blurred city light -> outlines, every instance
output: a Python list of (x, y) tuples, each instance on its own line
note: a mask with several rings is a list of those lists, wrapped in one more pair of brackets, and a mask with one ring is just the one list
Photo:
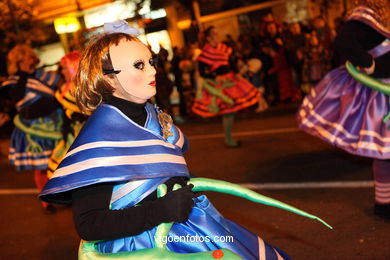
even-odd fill
[[(93, 28), (101, 26), (107, 22), (111, 22), (122, 19), (124, 20), (135, 16), (135, 12), (136, 4), (132, 2), (117, 1), (103, 6), (101, 6), (85, 11), (84, 19), (85, 19), (86, 28)], [(139, 13), (143, 18), (156, 19), (161, 18), (166, 16), (166, 13), (164, 9), (154, 10), (156, 11), (151, 11), (149, 1), (145, 1), (143, 8), (141, 9)]]
[(78, 31), (80, 28), (80, 24), (76, 17), (62, 17), (60, 18), (56, 18), (54, 21), (55, 31), (59, 34), (70, 33)]

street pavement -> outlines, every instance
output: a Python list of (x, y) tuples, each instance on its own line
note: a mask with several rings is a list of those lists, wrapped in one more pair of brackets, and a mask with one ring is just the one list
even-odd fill
[[(373, 192), (371, 170), (371, 160), (351, 155), (297, 129), (295, 118), (296, 105), (272, 108), (259, 114), (250, 109), (237, 115), (234, 133), (243, 145), (237, 149), (225, 148), (223, 141), (221, 118), (202, 119), (198, 118), (192, 119), (179, 126), (188, 137), (191, 149), (185, 155), (191, 174), (195, 176), (219, 179), (242, 184), (255, 189), (259, 193), (282, 201), (321, 218), (334, 227), (332, 231), (317, 221), (300, 216), (277, 208), (253, 203), (240, 198), (210, 192), (206, 193), (218, 210), (226, 217), (244, 226), (257, 234), (270, 244), (282, 249), (294, 259), (343, 259), (347, 260), (360, 259), (390, 260), (390, 221), (378, 217), (373, 214)], [(7, 162), (6, 153), (7, 140), (0, 142), (0, 201), (1, 205), (0, 224), (0, 259), (59, 259), (77, 259), (79, 238), (73, 227), (71, 207), (61, 206), (55, 214), (49, 215), (44, 213), (37, 199), (32, 172), (15, 172)]]

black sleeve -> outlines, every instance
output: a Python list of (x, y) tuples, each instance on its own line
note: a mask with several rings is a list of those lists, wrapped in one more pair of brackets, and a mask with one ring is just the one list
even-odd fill
[[(167, 216), (167, 212), (164, 212), (163, 208), (167, 208), (167, 203), (171, 203), (172, 201), (157, 199), (156, 191), (145, 198), (141, 204), (130, 208), (118, 210), (110, 210), (109, 207), (114, 184), (110, 183), (104, 183), (82, 188), (73, 192), (72, 197), (73, 202), (72, 207), (75, 226), (78, 233), (82, 239), (89, 240), (110, 240), (123, 237), (136, 235), (148, 230), (161, 223), (167, 222), (167, 218), (171, 218), (173, 216)], [(178, 182), (183, 188), (186, 184), (186, 180), (181, 177), (175, 177), (168, 180), (166, 183), (168, 190), (172, 190), (173, 185)], [(168, 212), (173, 209), (167, 209)]]
[(24, 72), (19, 72), (16, 74), (20, 77), (15, 85), (16, 86), (11, 87), (9, 91), (9, 95), (13, 103), (15, 103), (15, 104), (24, 97), (25, 93), (25, 89), (26, 87), (27, 81), (29, 74), (28, 74)]
[[(46, 116), (52, 113), (56, 109), (60, 108), (60, 105), (54, 97), (41, 96), (42, 97), (27, 107), (19, 111), (20, 116), (24, 118), (29, 119), (41, 117)], [(9, 88), (8, 94), (14, 105), (19, 101), (24, 98), (27, 81), (31, 75), (27, 73), (23, 72), (17, 72), (19, 79), (15, 85)]]
[(145, 230), (152, 228), (152, 226), (146, 221), (148, 212), (150, 212), (151, 201), (148, 201), (139, 206), (121, 210), (109, 210), (109, 206), (113, 187), (113, 184), (100, 184), (76, 190), (72, 195), (73, 205), (72, 203), (74, 221), (77, 231), (81, 238), (89, 241), (94, 240), (110, 240), (122, 237), (135, 235), (140, 233)]
[(340, 31), (335, 40), (335, 47), (339, 54), (356, 66), (367, 68), (372, 65), (372, 57), (367, 51), (371, 49), (386, 39), (386, 38), (367, 25), (361, 22), (357, 21), (347, 21), (343, 26)]
[(60, 105), (54, 97), (48, 97), (42, 96), (42, 97), (32, 104), (25, 108), (20, 111), (19, 113), (23, 118), (30, 119), (41, 117), (43, 117), (51, 114), (52, 112), (61, 107)]

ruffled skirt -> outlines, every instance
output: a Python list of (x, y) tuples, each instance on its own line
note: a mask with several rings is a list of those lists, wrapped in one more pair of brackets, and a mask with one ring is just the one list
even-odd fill
[[(308, 133), (318, 137), (350, 153), (366, 157), (381, 159), (390, 159), (390, 132), (388, 129), (388, 123), (382, 121), (389, 110), (389, 97), (364, 85), (352, 78), (344, 67), (340, 67), (327, 74), (305, 98), (297, 114), (297, 120), (300, 127)], [(381, 79), (381, 81), (390, 84), (390, 79)]]
[[(52, 137), (61, 135), (60, 129), (61, 123), (61, 116), (60, 112), (53, 112), (50, 116), (34, 119), (26, 119), (20, 118), (20, 123), (18, 124), (23, 126), (23, 130), (16, 126), (12, 132), (9, 153), (9, 159), (11, 164), (15, 166), (16, 170), (46, 170), (48, 166), (48, 162), (54, 148), (58, 140)], [(49, 138), (43, 137), (42, 133), (45, 133), (45, 127), (47, 127), (47, 136), (52, 136)], [(31, 133), (36, 131), (40, 133), (40, 136), (32, 134)], [(27, 129), (29, 133), (25, 131)]]
[(203, 79), (202, 87), (198, 89), (192, 109), (194, 113), (203, 117), (210, 117), (225, 114), (233, 113), (251, 106), (258, 102), (261, 95), (257, 88), (245, 79), (241, 77), (237, 77), (234, 73), (229, 73), (224, 76), (224, 83), (220, 84), (217, 83), (208, 79)]

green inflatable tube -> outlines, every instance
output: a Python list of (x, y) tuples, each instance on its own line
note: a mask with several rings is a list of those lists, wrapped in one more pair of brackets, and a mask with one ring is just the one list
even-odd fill
[[(368, 87), (384, 94), (388, 96), (390, 96), (390, 85), (371, 77), (364, 73), (358, 70), (357, 69), (351, 62), (347, 61), (345, 65), (346, 68), (349, 74), (356, 80)], [(385, 124), (390, 118), (390, 111), (388, 111), (387, 114), (382, 120)], [(390, 98), (389, 101), (390, 103)]]
[[(181, 259), (186, 260), (213, 260), (217, 259), (213, 256), (213, 253), (218, 250), (205, 252), (187, 254), (175, 253), (163, 248), (158, 248), (144, 249), (131, 252), (110, 253), (104, 254), (96, 252), (95, 246), (93, 243), (82, 241), (79, 252), (79, 260), (107, 260), (107, 259), (124, 260), (177, 260)], [(239, 260), (243, 259), (231, 251), (226, 249), (218, 249), (220, 255), (222, 251), (223, 259)]]
[(345, 65), (346, 68), (349, 73), (353, 78), (366, 86), (378, 91), (389, 96), (390, 96), (390, 85), (373, 78), (362, 72), (358, 70), (357, 69), (351, 62), (347, 61)]
[(34, 129), (30, 127), (25, 126), (21, 120), (19, 115), (16, 115), (13, 121), (15, 126), (27, 134), (41, 138), (56, 140), (59, 140), (63, 138), (61, 131), (46, 131), (38, 129)]
[(194, 185), (193, 192), (208, 191), (213, 191), (217, 192), (224, 193), (236, 196), (241, 197), (254, 202), (280, 208), (303, 216), (309, 218), (314, 219), (320, 222), (329, 228), (333, 229), (331, 226), (321, 219), (313, 215), (289, 205), (274, 199), (264, 196), (249, 189), (245, 188), (240, 185), (218, 180), (205, 178), (193, 178), (187, 183)]
[[(212, 254), (217, 253), (225, 258), (234, 260), (242, 258), (233, 252), (227, 249), (221, 249), (213, 251), (202, 252), (198, 253), (184, 254), (172, 252), (167, 249), (166, 246), (159, 237), (167, 236), (173, 223), (162, 223), (157, 228), (155, 235), (154, 248), (144, 249), (130, 252), (110, 253), (99, 253), (96, 249), (95, 243), (99, 241), (81, 241), (79, 252), (79, 260), (92, 260), (116, 259), (120, 260), (145, 259), (170, 259), (174, 260), (178, 259), (198, 260), (207, 259), (211, 260), (217, 258)], [(279, 201), (262, 195), (241, 186), (240, 185), (218, 180), (206, 178), (191, 178), (187, 183), (195, 186), (191, 189), (195, 192), (208, 191), (213, 191), (232, 195), (244, 198), (254, 202), (276, 207), (313, 219), (317, 220), (332, 230), (331, 226), (321, 219), (315, 216)], [(161, 184), (157, 190), (157, 196), (161, 197), (165, 195), (167, 191), (166, 184)], [(180, 185), (175, 185), (173, 190), (180, 188)]]
[(210, 80), (204, 80), (203, 85), (204, 88), (212, 95), (218, 97), (222, 100), (229, 105), (233, 105), (234, 104), (234, 100), (229, 97), (228, 96), (223, 94), (222, 89), (235, 85), (235, 83), (233, 82), (228, 81), (223, 83), (223, 86), (219, 89), (217, 89), (213, 86), (211, 85), (213, 84), (217, 85), (218, 83), (218, 82)]

